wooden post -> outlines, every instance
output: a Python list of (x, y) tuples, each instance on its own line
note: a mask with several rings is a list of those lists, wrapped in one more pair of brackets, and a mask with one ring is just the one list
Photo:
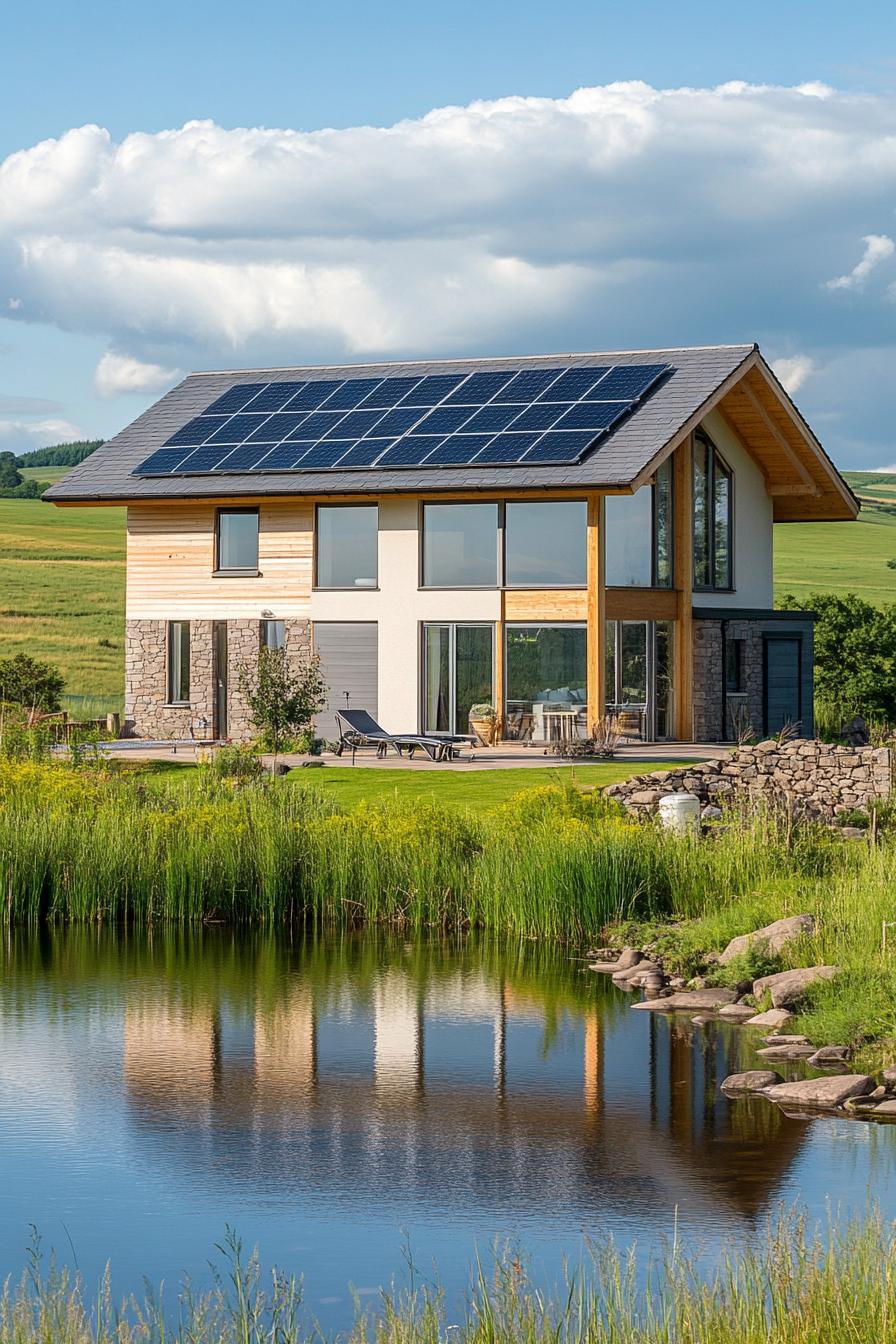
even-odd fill
[(675, 728), (677, 740), (692, 741), (694, 728), (693, 709), (693, 631), (692, 608), (693, 574), (693, 441), (690, 436), (676, 450), (673, 457), (674, 524), (674, 585), (678, 593), (678, 616), (676, 627), (673, 692), (675, 700)]
[(586, 676), (589, 735), (595, 723), (604, 716), (606, 699), (604, 650), (606, 622), (604, 547), (604, 497), (592, 494), (587, 501), (587, 599)]

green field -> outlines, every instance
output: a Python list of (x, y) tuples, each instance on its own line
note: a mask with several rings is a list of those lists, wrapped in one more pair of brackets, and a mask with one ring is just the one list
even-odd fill
[[(83, 704), (69, 706), (85, 713), (120, 707), (123, 671), (124, 543), (124, 510), (116, 508), (60, 509), (36, 501), (0, 499), (0, 657), (22, 650), (51, 660), (64, 671), (72, 696), (86, 698)], [(896, 569), (889, 569), (886, 561), (896, 558), (896, 511), (896, 477), (878, 473), (848, 473), (849, 482), (863, 500), (863, 513), (855, 524), (781, 524), (775, 531), (776, 597), (788, 593), (805, 596), (814, 591), (855, 592), (876, 605), (896, 600)], [(24, 468), (23, 475), (51, 481), (66, 473), (64, 468)]]
[(21, 651), (51, 661), (64, 672), (69, 691), (86, 702), (69, 704), (73, 712), (98, 713), (104, 708), (120, 708), (123, 691), (125, 512), (119, 508), (60, 509), (36, 500), (0, 500), (0, 655), (7, 657)]

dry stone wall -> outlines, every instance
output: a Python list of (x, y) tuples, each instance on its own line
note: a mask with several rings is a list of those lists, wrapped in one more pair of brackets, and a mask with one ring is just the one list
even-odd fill
[(893, 753), (886, 748), (836, 746), (818, 741), (798, 740), (780, 746), (775, 740), (737, 749), (727, 760), (698, 763), (638, 776), (609, 787), (605, 792), (636, 814), (648, 815), (657, 808), (660, 798), (679, 791), (696, 794), (703, 807), (718, 807), (744, 796), (786, 802), (799, 813), (827, 821), (854, 808), (866, 809), (872, 801), (889, 797), (893, 790)]

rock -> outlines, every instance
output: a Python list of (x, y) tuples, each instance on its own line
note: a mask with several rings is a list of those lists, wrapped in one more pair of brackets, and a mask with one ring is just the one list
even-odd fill
[(808, 1044), (808, 1039), (802, 1035), (790, 1035), (775, 1033), (774, 1034), (761, 1038), (764, 1045), (772, 1045), (795, 1044), (803, 1045)]
[(734, 1021), (739, 1023), (748, 1020), (753, 1014), (753, 1008), (746, 1005), (734, 1002), (736, 1003), (726, 1004), (721, 1007), (719, 1011), (719, 1016), (727, 1020)]
[(632, 968), (642, 960), (642, 955), (639, 949), (628, 947), (624, 947), (618, 959), (615, 964), (615, 971), (620, 971)]
[(722, 1082), (721, 1087), (722, 1092), (754, 1092), (761, 1091), (782, 1081), (781, 1076), (776, 1072), (769, 1070), (752, 1070), (731, 1075)]
[(720, 820), (723, 814), (720, 808), (710, 805), (706, 805), (702, 810), (700, 819), (704, 822), (711, 822)]
[(896, 1099), (890, 1099), (882, 1102), (875, 1107), (873, 1112), (875, 1116), (889, 1116), (896, 1119)]
[(734, 1002), (734, 991), (719, 988), (688, 992), (679, 992), (662, 999), (634, 1004), (634, 1008), (650, 1010), (675, 1011), (695, 1010), (700, 1011), (716, 1011), (724, 1005)]
[(815, 918), (810, 913), (785, 918), (747, 934), (732, 939), (721, 954), (720, 961), (724, 966), (738, 956), (746, 952), (755, 941), (763, 942), (771, 954), (780, 952), (790, 942), (802, 936), (815, 934)]
[(689, 990), (703, 990), (706, 983), (704, 977), (696, 976), (686, 983)]
[(784, 1083), (768, 1087), (763, 1094), (775, 1102), (790, 1105), (795, 1104), (810, 1108), (827, 1109), (842, 1107), (848, 1099), (866, 1095), (874, 1086), (873, 1081), (868, 1075), (844, 1075)]
[(757, 1054), (765, 1058), (772, 1059), (788, 1060), (807, 1059), (815, 1053), (815, 1047), (809, 1044), (785, 1044), (770, 1046), (757, 1050)]
[(618, 964), (614, 961), (610, 962), (606, 961), (598, 961), (589, 964), (587, 968), (591, 971), (608, 974), (612, 974), (616, 972)]
[(842, 839), (853, 841), (859, 841), (866, 840), (868, 836), (867, 830), (861, 828), (844, 826), (837, 828), (837, 832)]
[(702, 1027), (709, 1024), (713, 1019), (710, 1017), (703, 1015), (697, 1015), (691, 1019), (692, 1024)]
[(753, 984), (753, 994), (758, 1000), (768, 991), (771, 995), (774, 1008), (789, 1007), (803, 997), (808, 986), (822, 979), (828, 980), (834, 977), (840, 968), (833, 966), (816, 966), (783, 972), (759, 978)]
[(890, 1088), (896, 1087), (896, 1066), (891, 1066), (882, 1070), (881, 1077), (884, 1084)]
[(320, 759), (316, 758), (314, 759), (306, 760), (301, 763), (302, 768), (323, 768), (327, 763)]
[(808, 1059), (808, 1063), (814, 1067), (836, 1064), (841, 1064), (849, 1061), (852, 1056), (852, 1050), (849, 1046), (829, 1045), (816, 1050)]
[(886, 1097), (886, 1088), (882, 1086), (878, 1086), (869, 1094), (869, 1098), (875, 1100), (881, 1100)]
[(766, 1028), (774, 1029), (783, 1025), (792, 1018), (793, 1014), (784, 1009), (772, 1009), (765, 1012), (756, 1014), (748, 1020), (746, 1024)]
[[(686, 981), (684, 977), (680, 976), (671, 976), (669, 982), (670, 988), (677, 990), (685, 989)], [(894, 1070), (894, 1074), (896, 1074), (896, 1070)]]

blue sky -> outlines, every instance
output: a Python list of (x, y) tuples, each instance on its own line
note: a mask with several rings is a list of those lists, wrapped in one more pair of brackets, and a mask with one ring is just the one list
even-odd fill
[(759, 340), (841, 465), (896, 464), (888, 400), (896, 350), (896, 58), (896, 10), (892, 5), (811, 3), (691, 4), (620, 3), (290, 4), (60, 4), (6, 12), (0, 89), (0, 444), (22, 447), (75, 432), (111, 435), (188, 368), (334, 360)]

